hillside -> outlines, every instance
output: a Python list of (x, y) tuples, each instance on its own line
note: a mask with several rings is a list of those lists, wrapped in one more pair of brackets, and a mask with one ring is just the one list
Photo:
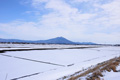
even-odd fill
[(54, 38), (46, 40), (38, 40), (36, 41), (26, 40), (12, 39), (4, 39), (0, 38), (0, 42), (12, 42), (25, 43), (39, 43), (52, 44), (87, 44), (92, 45), (97, 43), (87, 42), (74, 42), (67, 39), (63, 37), (57, 37), (55, 38)]

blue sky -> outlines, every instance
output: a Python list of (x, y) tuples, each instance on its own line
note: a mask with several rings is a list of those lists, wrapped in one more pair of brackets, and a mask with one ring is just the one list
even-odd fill
[(120, 43), (120, 0), (0, 0), (0, 38), (11, 38), (29, 40), (36, 40), (47, 39), (56, 37), (61, 36), (65, 37), (73, 41), (89, 42), (104, 43)]
[(25, 4), (23, 0), (0, 0), (0, 22), (7, 23), (5, 22), (10, 22), (16, 20), (22, 19), (26, 21), (31, 21), (35, 20), (33, 16), (35, 15), (29, 15), (24, 13), (29, 10), (33, 10), (35, 9), (30, 6)]

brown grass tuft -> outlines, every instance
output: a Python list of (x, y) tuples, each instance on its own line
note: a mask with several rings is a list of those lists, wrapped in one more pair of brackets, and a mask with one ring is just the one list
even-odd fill
[[(101, 80), (100, 77), (104, 77), (103, 76), (102, 72), (106, 71), (110, 72), (112, 70), (115, 72), (117, 72), (116, 68), (120, 63), (120, 57), (116, 57), (107, 61), (101, 62), (103, 63), (99, 63), (95, 66), (96, 67), (92, 66), (88, 68), (77, 72), (69, 76), (72, 76), (67, 80), (76, 80), (81, 79), (79, 78), (87, 75), (88, 75), (89, 76), (85, 78), (87, 79), (85, 80)], [(69, 77), (66, 76), (62, 78), (64, 78), (64, 79)], [(93, 74), (89, 75), (87, 74), (91, 73)]]

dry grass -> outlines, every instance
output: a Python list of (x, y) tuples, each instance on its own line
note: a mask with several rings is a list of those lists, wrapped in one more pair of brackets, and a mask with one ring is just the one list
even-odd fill
[[(115, 72), (117, 72), (116, 68), (120, 63), (120, 57), (116, 57), (107, 61), (105, 61), (96, 65), (95, 67), (90, 67), (81, 71), (79, 71), (71, 75), (69, 75), (70, 78), (68, 79), (68, 76), (64, 76), (66, 77), (62, 78), (62, 80), (63, 80), (67, 78), (67, 80), (76, 80), (80, 80), (81, 77), (86, 76), (87, 76), (86, 79), (87, 80), (101, 80), (100, 77), (104, 77), (103, 76), (102, 72), (106, 71), (110, 72), (112, 70)], [(88, 74), (91, 73), (91, 75)]]

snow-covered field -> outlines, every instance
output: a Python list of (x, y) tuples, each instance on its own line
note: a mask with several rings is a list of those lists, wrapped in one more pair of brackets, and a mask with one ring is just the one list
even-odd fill
[[(120, 47), (110, 46), (104, 46), (100, 47), (93, 48), (75, 49), (65, 49), (47, 50), (43, 50), (25, 51), (18, 51), (12, 52), (0, 53), (0, 61), (1, 65), (0, 70), (0, 80), (11, 80), (9, 79), (20, 78), (17, 80), (55, 80), (66, 75), (68, 75), (80, 70), (96, 64), (110, 59), (116, 56), (120, 56)], [(31, 47), (34, 48), (42, 48), (47, 46), (48, 47), (55, 47), (59, 48), (75, 46), (76, 48), (76, 45), (46, 45), (42, 46), (38, 45), (34, 45), (34, 47), (31, 43)], [(18, 46), (14, 45), (14, 47), (21, 47), (20, 45)], [(30, 47), (30, 43), (29, 46), (27, 45), (24, 47)], [(80, 47), (80, 45), (77, 45), (77, 47)], [(4, 47), (2, 46), (4, 45), (0, 46), (0, 47)], [(88, 45), (84, 45), (82, 46), (86, 46)], [(0, 49), (3, 50), (4, 48)], [(10, 44), (9, 46), (11, 47)], [(4, 46), (5, 48), (5, 45)], [(12, 46), (13, 48), (13, 45)]]
[(68, 45), (60, 44), (62, 45), (56, 44), (48, 44), (50, 45), (46, 44), (9, 44), (5, 43), (7, 44), (0, 44), (0, 50), (4, 50), (7, 49), (5, 50), (14, 49), (29, 49), (33, 48), (31, 49), (36, 48), (65, 48), (78, 47), (96, 47), (96, 45)]

